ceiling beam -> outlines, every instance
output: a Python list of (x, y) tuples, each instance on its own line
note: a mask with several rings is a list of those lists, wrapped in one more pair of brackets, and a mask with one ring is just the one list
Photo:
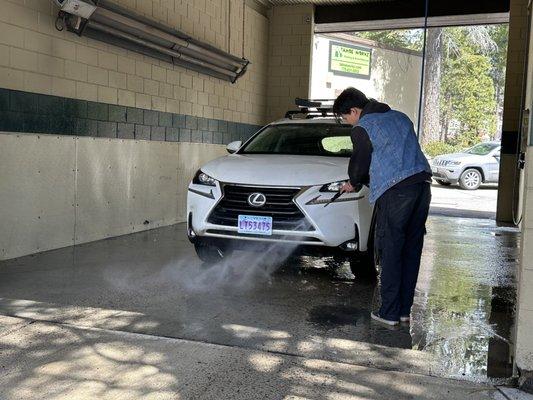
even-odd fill
[[(425, 0), (395, 0), (384, 3), (384, 2), (377, 1), (348, 5), (337, 5), (333, 6), (317, 5), (315, 9), (315, 23), (320, 24), (361, 21), (376, 21), (401, 19), (422, 18), (425, 16)], [(510, 8), (510, 0), (449, 0), (445, 1), (435, 0), (429, 0), (428, 17), (443, 17), (473, 15), (500, 13), (508, 13)]]

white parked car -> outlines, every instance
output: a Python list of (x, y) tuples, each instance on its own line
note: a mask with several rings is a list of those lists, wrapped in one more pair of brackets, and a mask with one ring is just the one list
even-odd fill
[(352, 261), (352, 270), (355, 274), (375, 272), (373, 244), (373, 208), (368, 201), (368, 188), (364, 187), (356, 193), (346, 193), (331, 202), (341, 185), (348, 180), (347, 170), (352, 148), (350, 136), (351, 126), (338, 123), (335, 118), (309, 115), (307, 119), (296, 119), (286, 118), (267, 125), (244, 144), (237, 142), (230, 143), (227, 148), (229, 155), (216, 159), (201, 167), (189, 185), (187, 207), (188, 223), (187, 230), (189, 239), (194, 245), (199, 258), (206, 262), (213, 262), (222, 258), (235, 249), (247, 249), (249, 244), (261, 244), (284, 243), (294, 246), (297, 252), (339, 257)]

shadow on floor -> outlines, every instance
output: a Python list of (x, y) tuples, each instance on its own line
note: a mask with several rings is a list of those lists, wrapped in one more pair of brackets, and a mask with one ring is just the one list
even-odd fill
[(516, 230), (496, 227), (492, 221), (432, 216), (428, 224), (428, 232), (411, 325), (392, 331), (373, 323), (368, 317), (378, 298), (375, 284), (359, 280), (319, 259), (311, 258), (290, 259), (274, 268), (270, 254), (247, 255), (231, 262), (206, 268), (198, 261), (186, 239), (184, 224), (20, 258), (0, 263), (0, 314), (164, 337), (177, 338), (384, 368), (485, 381), (487, 377), (504, 378), (509, 376), (509, 344), (515, 297), (515, 271), (518, 255)]

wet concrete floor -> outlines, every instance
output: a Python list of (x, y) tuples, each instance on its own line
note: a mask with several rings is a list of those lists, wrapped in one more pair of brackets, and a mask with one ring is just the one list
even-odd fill
[[(411, 323), (393, 331), (371, 321), (369, 312), (377, 306), (379, 285), (352, 276), (347, 265), (338, 266), (328, 261), (310, 257), (290, 258), (279, 266), (274, 260), (286, 256), (285, 251), (274, 247), (267, 254), (238, 254), (230, 260), (213, 266), (202, 265), (186, 238), (183, 224), (0, 262), (0, 314), (27, 318), (185, 339), (290, 354), (305, 355), (342, 362), (362, 363), (392, 369), (402, 369), (423, 372), (415, 360), (418, 354), (420, 363), (432, 363), (426, 372), (434, 375), (479, 381), (504, 382), (512, 374), (510, 361), (515, 299), (515, 271), (518, 260), (517, 233), (516, 229), (496, 227), (494, 221), (431, 216)], [(390, 361), (389, 354), (399, 348), (407, 349), (403, 360)]]

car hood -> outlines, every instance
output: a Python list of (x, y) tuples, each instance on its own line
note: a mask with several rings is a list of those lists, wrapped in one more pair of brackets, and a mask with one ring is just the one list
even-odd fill
[(290, 155), (246, 155), (234, 154), (213, 160), (201, 168), (203, 172), (222, 182), (256, 185), (291, 186), (307, 186), (320, 185), (336, 181), (348, 179), (347, 171), (349, 158), (339, 157), (306, 156)]
[(434, 158), (434, 160), (460, 161), (461, 162), (474, 162), (479, 161), (485, 158), (487, 156), (483, 156), (465, 153), (452, 153), (448, 154), (444, 154)]

